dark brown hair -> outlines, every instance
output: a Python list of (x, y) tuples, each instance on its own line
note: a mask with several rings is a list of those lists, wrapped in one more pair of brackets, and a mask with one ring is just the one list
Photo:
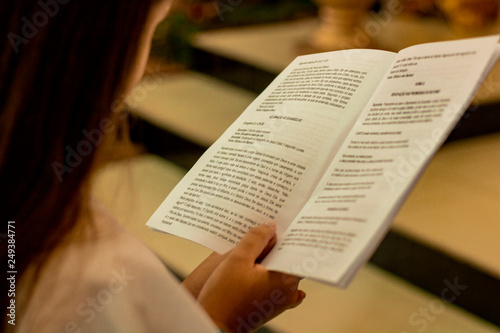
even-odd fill
[[(0, 5), (0, 133), (0, 172), (1, 274), (1, 306), (4, 319), (8, 301), (7, 292), (9, 285), (5, 275), (8, 270), (17, 270), (17, 281), (30, 265), (42, 265), (44, 260), (76, 227), (87, 199), (85, 185), (103, 147), (103, 135), (116, 129), (116, 108), (123, 92), (124, 84), (136, 59), (139, 43), (153, 0), (1, 0)], [(10, 267), (6, 267), (9, 259), (7, 245), (10, 238), (15, 239), (15, 263)], [(15, 234), (8, 236), (7, 221), (15, 221)]]

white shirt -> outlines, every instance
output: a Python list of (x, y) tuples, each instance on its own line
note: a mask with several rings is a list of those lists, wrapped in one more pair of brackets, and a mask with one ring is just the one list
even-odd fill
[[(15, 331), (25, 333), (31, 332), (42, 333), (65, 333), (104, 332), (108, 333), (163, 332), (187, 333), (196, 332), (217, 332), (216, 328), (210, 318), (165, 267), (161, 261), (139, 240), (121, 225), (98, 203), (94, 199), (92, 203), (96, 227), (94, 240), (76, 241), (50, 259), (44, 268), (22, 321), (16, 322)], [(21, 284), (18, 290), (22, 292), (28, 290)]]

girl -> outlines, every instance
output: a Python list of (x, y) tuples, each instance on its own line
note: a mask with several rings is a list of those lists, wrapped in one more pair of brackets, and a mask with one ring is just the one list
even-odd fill
[[(171, 0), (1, 0), (0, 5), (0, 30), (2, 38), (0, 52), (0, 215), (4, 236), (1, 240), (1, 261), (3, 265), (2, 291), (3, 327), (7, 332), (214, 332), (218, 329), (229, 332), (248, 332), (285, 310), (299, 305), (306, 295), (298, 288), (299, 278), (268, 271), (257, 262), (275, 244), (274, 222), (251, 229), (234, 250), (225, 255), (212, 254), (180, 285), (149, 250), (117, 223), (90, 194), (89, 185), (93, 172), (102, 165), (113, 149), (113, 141), (127, 132), (121, 124), (125, 118), (121, 101), (142, 76), (155, 27), (167, 14)], [(87, 138), (93, 132), (93, 141)]]

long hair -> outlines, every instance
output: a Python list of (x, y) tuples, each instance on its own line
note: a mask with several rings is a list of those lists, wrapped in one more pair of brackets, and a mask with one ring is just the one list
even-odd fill
[(2, 295), (0, 306), (4, 317), (12, 295), (7, 292), (12, 286), (7, 278), (13, 270), (18, 281), (29, 265), (43, 265), (43, 261), (76, 227), (86, 204), (88, 180), (109, 133), (118, 131), (116, 106), (120, 104), (125, 82), (136, 60), (140, 40), (153, 0), (1, 0), (0, 6), (0, 137), (0, 249)]

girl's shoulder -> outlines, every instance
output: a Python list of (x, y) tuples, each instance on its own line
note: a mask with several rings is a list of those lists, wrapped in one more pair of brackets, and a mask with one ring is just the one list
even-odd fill
[(153, 331), (172, 332), (186, 331), (213, 332), (213, 324), (206, 314), (183, 288), (161, 260), (145, 245), (114, 218), (101, 203), (93, 199), (91, 203), (94, 221), (93, 233), (95, 237), (86, 237), (68, 245), (53, 255), (41, 271), (19, 330), (21, 332), (123, 332), (149, 332)]

